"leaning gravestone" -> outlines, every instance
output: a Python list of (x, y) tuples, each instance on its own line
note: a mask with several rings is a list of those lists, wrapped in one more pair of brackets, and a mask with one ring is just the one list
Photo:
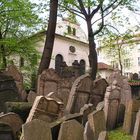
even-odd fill
[(4, 123), (10, 126), (12, 129), (14, 136), (15, 138), (16, 136), (16, 132), (17, 134), (18, 130), (19, 132), (22, 126), (23, 122), (19, 116), (17, 114), (13, 113), (6, 113), (8, 114), (4, 114), (0, 116), (0, 122), (3, 123)]
[(15, 65), (10, 65), (4, 73), (9, 76), (12, 76), (15, 81), (16, 85), (18, 89), (18, 92), (22, 100), (25, 100), (26, 96), (27, 96), (23, 86), (23, 78), (22, 73), (20, 73)]
[(34, 119), (36, 120), (33, 120), (30, 122), (24, 124), (22, 128), (22, 140), (52, 140), (51, 130), (49, 124), (41, 120)]
[(133, 132), (136, 119), (136, 115), (140, 107), (140, 100), (133, 100), (129, 101), (129, 103), (125, 112), (125, 116), (123, 126), (123, 130), (127, 133), (132, 134)]
[(94, 136), (94, 134), (90, 126), (88, 120), (87, 122), (84, 129), (84, 140), (93, 140)]
[(83, 138), (83, 134), (84, 130), (83, 126), (75, 120), (68, 120), (70, 121), (63, 122), (61, 125), (59, 133), (58, 140), (84, 140)]
[(133, 135), (133, 140), (139, 140), (140, 138), (140, 108), (139, 111), (137, 114), (135, 125)]
[(117, 123), (119, 109), (120, 101), (121, 91), (120, 93), (120, 88), (117, 84), (117, 82), (118, 81), (114, 80), (111, 86), (107, 87), (105, 95), (105, 100), (104, 109), (106, 122), (106, 126), (108, 130), (111, 130), (115, 128)]
[(89, 114), (88, 119), (89, 124), (91, 129), (92, 129), (94, 135), (93, 139), (98, 140), (99, 135), (101, 131), (105, 131), (106, 129), (105, 122), (105, 118), (104, 111), (93, 111), (93, 112)]
[(93, 82), (92, 91), (92, 93), (89, 100), (90, 104), (91, 103), (96, 107), (98, 103), (104, 100), (104, 97), (106, 89), (108, 85), (107, 81), (106, 80), (101, 78), (102, 79), (98, 79)]
[(0, 121), (0, 140), (15, 140), (12, 128), (7, 124), (5, 123), (1, 123)]
[(61, 78), (59, 76), (54, 69), (46, 69), (48, 70), (44, 70), (41, 75), (40, 74), (38, 80), (37, 95), (41, 95), (45, 96), (51, 92), (56, 92), (57, 94), (58, 88), (58, 83)]
[(56, 101), (52, 98), (46, 98), (42, 96), (37, 96), (35, 100), (31, 110), (28, 117), (26, 122), (29, 122), (34, 119), (39, 119), (47, 122), (51, 122), (55, 120), (63, 114), (63, 104), (62, 102), (58, 102)]
[(86, 75), (83, 75), (77, 78), (74, 82), (72, 86), (72, 89), (71, 89), (68, 101), (66, 108), (66, 111), (69, 113), (73, 113), (80, 112), (81, 107), (82, 107), (86, 104), (88, 103), (89, 98), (91, 94), (91, 91), (92, 81), (89, 75), (88, 74), (84, 74)]
[(19, 96), (17, 88), (13, 78), (10, 76), (4, 75), (2, 72), (0, 75), (0, 112), (4, 112), (5, 108), (4, 107), (4, 103), (8, 101), (18, 101), (20, 100), (20, 96)]
[(99, 136), (98, 140), (108, 140), (108, 136), (107, 131), (102, 131), (99, 135)]
[(74, 78), (65, 79), (67, 78), (64, 79), (64, 78), (60, 80), (58, 86), (58, 93), (57, 93), (59, 98), (61, 99), (64, 104), (64, 107), (66, 107), (68, 101), (69, 95), (72, 85), (74, 81)]

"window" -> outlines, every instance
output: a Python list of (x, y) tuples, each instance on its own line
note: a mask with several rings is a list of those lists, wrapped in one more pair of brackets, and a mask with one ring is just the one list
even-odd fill
[(59, 54), (57, 54), (55, 58), (55, 69), (60, 75), (61, 71), (61, 65), (63, 61), (63, 56)]
[(118, 63), (114, 62), (116, 61), (111, 61), (111, 66), (114, 68), (118, 68)]
[(85, 60), (81, 59), (80, 62), (80, 75), (86, 74), (85, 73), (85, 67), (86, 65)]
[(130, 67), (130, 59), (124, 59), (124, 67)]
[(138, 57), (138, 66), (140, 66), (140, 57)]
[(76, 34), (76, 30), (77, 29), (73, 28), (73, 33), (74, 37)]
[(67, 26), (68, 34), (71, 34), (71, 27), (69, 26)]

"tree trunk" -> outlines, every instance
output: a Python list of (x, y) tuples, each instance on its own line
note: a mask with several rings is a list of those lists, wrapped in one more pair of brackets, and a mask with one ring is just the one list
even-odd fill
[[(6, 54), (5, 49), (3, 43), (0, 47), (1, 58), (2, 60), (2, 67), (4, 70), (7, 66)], [(2, 34), (0, 32), (0, 39), (2, 39)]]
[(3, 45), (1, 45), (1, 50), (2, 62), (2, 69), (5, 69), (7, 66), (7, 62), (6, 58), (5, 49)]
[(121, 74), (122, 76), (123, 72), (123, 69), (121, 56), (121, 52), (119, 51), (121, 51), (119, 47), (118, 50), (118, 52), (119, 56), (118, 54), (119, 60), (118, 58), (120, 67)]
[(57, 18), (57, 14), (58, 0), (50, 0), (50, 12), (49, 19), (48, 28), (46, 34), (46, 39), (44, 48), (40, 64), (38, 72), (38, 74), (41, 74), (43, 70), (48, 69), (50, 64), (52, 54), (54, 42), (55, 37), (55, 33)]
[(96, 78), (98, 64), (97, 66), (97, 59), (96, 44), (94, 38), (94, 36), (92, 28), (91, 19), (89, 18), (85, 21), (87, 21), (88, 34), (89, 46), (89, 57), (88, 55), (89, 59), (89, 64), (91, 68), (91, 76), (94, 81)]

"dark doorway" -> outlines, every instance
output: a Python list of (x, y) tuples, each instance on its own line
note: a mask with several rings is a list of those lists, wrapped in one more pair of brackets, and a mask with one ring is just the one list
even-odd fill
[(63, 61), (63, 56), (59, 54), (57, 54), (55, 58), (55, 69), (60, 75), (61, 71), (61, 65)]
[(83, 60), (80, 60), (80, 75), (86, 74), (85, 73), (85, 64), (86, 66), (85, 60), (81, 59)]

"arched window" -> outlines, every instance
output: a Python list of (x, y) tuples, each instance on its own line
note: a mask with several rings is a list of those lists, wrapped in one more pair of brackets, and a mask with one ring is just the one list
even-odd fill
[(80, 60), (80, 75), (81, 75), (85, 74), (85, 67), (86, 65), (85, 60), (81, 59), (83, 60)]
[(63, 56), (59, 54), (57, 54), (55, 58), (55, 69), (59, 74), (61, 71), (61, 65), (63, 61)]

